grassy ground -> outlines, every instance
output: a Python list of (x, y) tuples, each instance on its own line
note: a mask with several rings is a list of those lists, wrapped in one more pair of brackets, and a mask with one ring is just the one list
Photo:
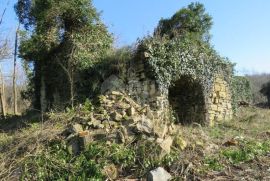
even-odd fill
[[(25, 178), (29, 180), (39, 180), (49, 174), (51, 178), (58, 178), (67, 173), (74, 176), (77, 174), (82, 175), (86, 174), (82, 168), (87, 169), (88, 173), (96, 176), (92, 179), (101, 180), (105, 178), (103, 174), (99, 169), (105, 167), (114, 169), (114, 165), (123, 171), (118, 174), (118, 178), (134, 178), (143, 177), (146, 172), (157, 166), (162, 166), (172, 174), (175, 180), (270, 180), (270, 110), (255, 108), (241, 108), (233, 120), (218, 124), (211, 128), (205, 127), (195, 124), (188, 126), (176, 126), (175, 129), (181, 141), (180, 147), (173, 146), (172, 153), (162, 160), (153, 160), (153, 152), (147, 148), (149, 146), (142, 147), (145, 143), (140, 144), (140, 141), (136, 146), (124, 145), (106, 145), (106, 143), (95, 143), (89, 147), (89, 149), (78, 157), (72, 157), (62, 150), (64, 147), (59, 141), (61, 132), (68, 123), (70, 115), (66, 114), (62, 115), (53, 115), (53, 119), (44, 123), (37, 121), (37, 117), (31, 118), (32, 121), (25, 122), (25, 119), (18, 118), (11, 124), (1, 121), (0, 134), (0, 180), (16, 180), (21, 173), (26, 174)], [(51, 147), (52, 141), (57, 143)], [(35, 173), (36, 176), (31, 175), (31, 171)], [(72, 163), (72, 165), (67, 167), (68, 163)], [(79, 178), (84, 181), (84, 176)], [(69, 177), (72, 181), (75, 177)], [(55, 175), (59, 170), (59, 174)], [(88, 162), (85, 162), (86, 157)], [(92, 154), (95, 152), (99, 154)]]
[[(270, 114), (270, 110), (255, 108), (241, 108), (233, 120), (215, 125), (213, 128), (196, 126), (183, 127), (181, 128), (183, 137), (191, 145), (182, 152), (182, 160), (186, 160), (186, 164), (190, 163), (190, 177), (204, 180), (270, 180)], [(177, 171), (175, 175), (179, 175)], [(181, 176), (185, 177), (187, 176), (183, 175)]]

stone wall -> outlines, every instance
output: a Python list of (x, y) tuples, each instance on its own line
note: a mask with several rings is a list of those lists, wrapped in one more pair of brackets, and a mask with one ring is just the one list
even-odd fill
[(222, 76), (217, 76), (214, 81), (211, 92), (210, 93), (209, 98), (205, 98), (207, 99), (206, 106), (206, 119), (211, 127), (215, 122), (219, 122), (225, 120), (231, 119), (233, 115), (231, 97), (231, 93), (229, 85)]
[(163, 114), (167, 111), (168, 103), (167, 94), (161, 92), (155, 80), (153, 80), (149, 78), (147, 78), (146, 74), (146, 70), (144, 66), (143, 61), (137, 61), (135, 62), (131, 62), (127, 77), (127, 83), (126, 92), (127, 90), (129, 96), (142, 106), (149, 106), (152, 111), (153, 111), (156, 118), (160, 118), (166, 116)]
[[(169, 97), (169, 90), (163, 90), (161, 91), (156, 81), (148, 77), (147, 76), (147, 70), (144, 65), (143, 60), (137, 61), (131, 61), (127, 71), (127, 75), (126, 80), (113, 80), (119, 82), (125, 82), (125, 84), (118, 87), (117, 90), (124, 92), (134, 100), (142, 107), (149, 107), (155, 121), (162, 121), (159, 123), (163, 123), (168, 117), (171, 109), (175, 109), (174, 112), (180, 111), (175, 108), (180, 108), (184, 115), (178, 114), (185, 119), (191, 119), (189, 120), (180, 120), (181, 123), (185, 122), (192, 123), (192, 122), (205, 123), (211, 126), (216, 122), (232, 118), (233, 113), (232, 109), (230, 88), (229, 85), (222, 76), (217, 76), (215, 79), (211, 90), (209, 96), (205, 95), (197, 102), (193, 100), (192, 103), (188, 102), (190, 99), (185, 102), (185, 98), (183, 98), (183, 95), (172, 104)], [(197, 86), (191, 86), (191, 90), (195, 90), (190, 92), (189, 97), (197, 98), (200, 91)], [(105, 81), (106, 87), (110, 84), (108, 81)], [(190, 104), (187, 110), (183, 105), (187, 105)], [(179, 89), (179, 87), (175, 86), (177, 87), (172, 87), (172, 89)], [(109, 89), (115, 90), (113, 86)], [(186, 89), (182, 86), (182, 90)], [(184, 91), (180, 90), (180, 94)], [(202, 94), (205, 91), (201, 90)], [(180, 78), (179, 81), (183, 81)]]

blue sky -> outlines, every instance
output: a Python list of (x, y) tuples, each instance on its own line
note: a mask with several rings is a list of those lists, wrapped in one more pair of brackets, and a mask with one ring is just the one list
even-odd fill
[[(205, 6), (207, 11), (213, 18), (214, 24), (211, 33), (213, 37), (212, 42), (215, 48), (222, 56), (226, 56), (233, 62), (237, 63), (236, 69), (238, 74), (270, 72), (270, 1), (266, 0), (220, 0), (216, 1), (212, 0), (200, 0)], [(136, 42), (136, 39), (152, 33), (161, 17), (166, 18), (171, 16), (182, 7), (183, 7), (194, 1), (186, 0), (113, 0), (93, 0), (94, 6), (100, 11), (102, 11), (102, 19), (116, 38), (116, 46), (128, 45)], [(12, 38), (17, 24), (15, 14), (12, 7), (15, 0), (10, 0), (9, 8), (5, 18), (4, 25), (7, 34)], [(3, 6), (7, 0), (0, 0), (0, 13), (3, 8)]]

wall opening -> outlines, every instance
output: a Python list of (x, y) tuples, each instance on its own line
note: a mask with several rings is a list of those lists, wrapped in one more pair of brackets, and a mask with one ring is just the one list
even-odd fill
[(169, 100), (170, 106), (175, 117), (177, 122), (183, 124), (190, 124), (195, 122), (201, 124), (205, 123), (205, 104), (203, 92), (203, 88), (200, 82), (196, 80), (195, 81), (192, 77), (184, 75), (186, 76), (183, 76), (174, 83), (174, 85), (169, 88)]

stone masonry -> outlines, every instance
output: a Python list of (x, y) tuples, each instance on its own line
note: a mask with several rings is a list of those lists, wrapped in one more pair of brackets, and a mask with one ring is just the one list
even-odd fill
[(228, 84), (222, 77), (223, 76), (217, 76), (214, 81), (210, 95), (206, 104), (207, 112), (206, 117), (207, 115), (207, 120), (211, 126), (214, 125), (215, 122), (219, 122), (224, 120), (231, 119), (233, 115), (231, 100), (231, 95), (230, 88)]
[[(127, 82), (118, 88), (116, 87), (111, 87), (106, 91), (115, 90), (123, 92), (128, 95), (140, 105), (150, 107), (154, 117), (153, 119), (158, 120), (162, 123), (168, 118), (169, 114), (169, 110), (173, 108), (169, 101), (169, 90), (163, 90), (161, 91), (156, 81), (147, 77), (147, 68), (146, 70), (143, 59), (139, 61), (137, 60), (131, 62), (127, 71), (126, 80), (113, 80), (119, 82)], [(230, 88), (228, 84), (225, 79), (221, 75), (217, 75), (212, 86), (209, 96), (204, 94), (204, 100), (197, 104), (193, 105), (193, 107), (201, 107), (200, 103), (203, 102), (203, 108), (204, 109), (200, 108), (198, 113), (195, 108), (193, 113), (189, 111), (189, 115), (195, 114), (199, 114), (199, 116), (191, 116), (197, 119), (199, 118), (203, 120), (193, 120), (200, 123), (203, 122), (208, 125), (213, 126), (215, 122), (219, 122), (224, 120), (231, 119), (233, 114), (231, 102), (231, 95)], [(188, 102), (179, 101), (177, 104), (188, 104)], [(107, 85), (109, 81), (105, 81)], [(194, 95), (188, 95), (192, 97)], [(185, 114), (185, 111), (182, 112)], [(193, 109), (189, 109), (192, 111)]]

